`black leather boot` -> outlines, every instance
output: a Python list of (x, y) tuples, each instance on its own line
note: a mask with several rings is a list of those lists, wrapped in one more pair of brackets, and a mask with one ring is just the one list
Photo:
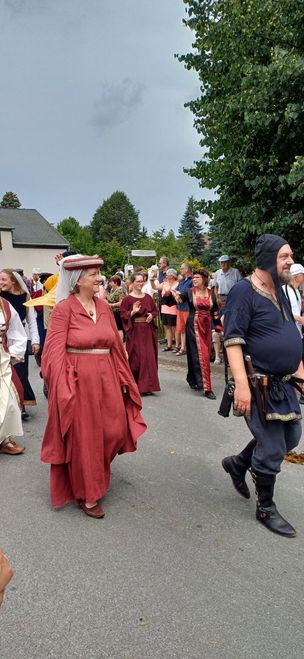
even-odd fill
[(257, 496), (257, 500), (256, 519), (273, 532), (288, 537), (296, 537), (296, 530), (280, 515), (273, 500), (274, 487), (276, 478), (275, 475), (264, 474), (255, 472), (252, 474), (255, 484)]
[(243, 450), (240, 454), (227, 457), (222, 460), (222, 465), (225, 470), (231, 477), (234, 486), (240, 495), (248, 499), (250, 498), (250, 492), (245, 480), (246, 472), (249, 467), (250, 469), (251, 463), (252, 453), (256, 445), (256, 440), (253, 438)]

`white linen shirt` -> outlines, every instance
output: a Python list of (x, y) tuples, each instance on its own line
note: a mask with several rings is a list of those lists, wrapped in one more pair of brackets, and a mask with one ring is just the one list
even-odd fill
[[(9, 323), (6, 333), (7, 345), (9, 351), (12, 357), (15, 357), (19, 360), (23, 358), (26, 350), (27, 342), (27, 336), (22, 323), (19, 316), (17, 312), (12, 305), (8, 302), (10, 309), (11, 317)], [(0, 323), (4, 323), (4, 318), (2, 313), (0, 310)]]
[(241, 275), (238, 269), (230, 267), (226, 273), (222, 269), (216, 270), (214, 277), (215, 287), (217, 288), (219, 295), (227, 295), (235, 284), (241, 279)]
[[(291, 286), (287, 284), (282, 286), (283, 291), (290, 302), (293, 316), (301, 316), (301, 296), (299, 291), (295, 289)], [(297, 327), (302, 339), (302, 326), (299, 322), (295, 321)]]

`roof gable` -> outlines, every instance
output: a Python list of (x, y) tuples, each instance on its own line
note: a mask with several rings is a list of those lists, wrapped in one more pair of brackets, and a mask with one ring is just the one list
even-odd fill
[(67, 240), (35, 209), (30, 209), (10, 208), (8, 209), (0, 208), (0, 229), (8, 230), (12, 230), (12, 240), (14, 246), (30, 246), (67, 248), (69, 244)]

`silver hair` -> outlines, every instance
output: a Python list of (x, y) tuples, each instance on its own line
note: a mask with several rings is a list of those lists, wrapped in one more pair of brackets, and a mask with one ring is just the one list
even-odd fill
[(167, 277), (169, 275), (170, 277), (170, 275), (175, 277), (176, 279), (178, 276), (178, 275), (177, 271), (173, 268), (169, 268), (166, 273)]

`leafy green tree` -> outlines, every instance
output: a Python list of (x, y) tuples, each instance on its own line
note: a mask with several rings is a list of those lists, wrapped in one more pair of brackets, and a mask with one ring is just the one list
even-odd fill
[(190, 258), (187, 238), (183, 236), (176, 237), (173, 230), (166, 231), (165, 227), (154, 231), (150, 236), (145, 226), (140, 233), (140, 238), (132, 245), (122, 245), (116, 237), (109, 240), (94, 241), (89, 226), (81, 226), (77, 219), (73, 217), (68, 217), (63, 220), (57, 225), (57, 229), (69, 242), (71, 249), (80, 253), (91, 254), (100, 254), (104, 260), (104, 273), (109, 276), (118, 270), (122, 269), (128, 260), (135, 265), (142, 265), (148, 268), (152, 262), (151, 257), (147, 258), (133, 259), (129, 255), (131, 248), (138, 249), (152, 249), (156, 251), (156, 259), (163, 255), (167, 255), (173, 265), (178, 264), (183, 260)]
[(298, 258), (303, 255), (304, 241), (304, 106), (303, 99), (304, 77), (304, 20), (303, 3), (299, 0), (249, 0), (184, 0), (188, 14), (186, 24), (194, 33), (194, 51), (179, 57), (188, 70), (193, 69), (198, 73), (201, 85), (201, 96), (188, 104), (194, 115), (194, 124), (199, 134), (203, 155), (187, 172), (199, 180), (201, 187), (215, 190), (215, 199), (201, 201), (200, 210), (207, 213), (211, 221), (213, 239), (221, 242), (229, 253), (242, 256), (243, 261), (249, 263), (256, 236), (264, 232), (279, 233), (292, 243)]
[(208, 267), (207, 266), (196, 258), (192, 259), (188, 259), (187, 262), (188, 263), (192, 266), (192, 270), (204, 268)]
[(203, 241), (202, 228), (199, 221), (199, 215), (197, 203), (192, 195), (188, 200), (186, 209), (180, 224), (179, 231), (180, 236), (186, 237), (190, 258), (193, 259), (200, 259), (203, 251)]
[(165, 255), (173, 262), (178, 262), (185, 258), (189, 258), (190, 257), (187, 238), (183, 236), (177, 238), (173, 230), (166, 231), (165, 227), (161, 227), (161, 229), (153, 231), (151, 235), (145, 237), (136, 242), (136, 248), (140, 249), (154, 249), (158, 258), (163, 255)]
[(119, 244), (117, 238), (113, 238), (112, 240), (108, 241), (103, 241), (97, 245), (97, 253), (101, 255), (104, 260), (104, 264), (103, 271), (106, 275), (108, 277), (114, 274), (118, 270), (123, 270), (126, 262), (127, 264), (127, 252), (126, 248)]
[(93, 242), (89, 226), (81, 226), (77, 219), (71, 216), (61, 221), (57, 226), (58, 232), (67, 239), (70, 245), (70, 249), (79, 253), (88, 254), (88, 255), (96, 253), (96, 247)]
[(5, 208), (18, 208), (22, 205), (21, 204), (18, 197), (15, 193), (11, 192), (6, 192), (3, 196), (0, 205), (0, 207)]
[(115, 238), (119, 244), (129, 246), (133, 245), (140, 234), (140, 227), (139, 214), (124, 192), (116, 191), (107, 199), (103, 203), (96, 211), (90, 224), (93, 240), (98, 243), (100, 242), (104, 243), (110, 241)]

